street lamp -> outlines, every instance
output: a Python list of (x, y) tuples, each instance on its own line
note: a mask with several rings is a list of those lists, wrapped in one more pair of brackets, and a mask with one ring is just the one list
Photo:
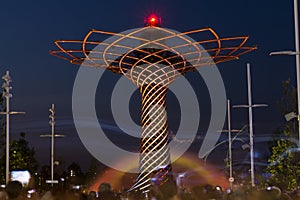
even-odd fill
[(284, 116), (286, 120), (286, 121), (290, 121), (290, 120), (298, 117), (298, 116), (295, 112), (291, 112), (284, 115)]
[(299, 55), (300, 53), (300, 52), (286, 51), (275, 51), (277, 52), (273, 52), (269, 53), (270, 56), (277, 55)]
[(296, 69), (297, 87), (297, 96), (298, 112), (297, 116), (298, 120), (298, 146), (300, 146), (300, 57), (299, 38), (299, 31), (298, 12), (298, 0), (294, 0), (294, 22), (295, 40), (295, 51), (286, 51), (272, 52), (268, 55), (295, 55), (296, 59)]
[(9, 74), (9, 71), (6, 71), (6, 74), (1, 78), (5, 81), (2, 86), (3, 90), (3, 95), (6, 99), (6, 112), (0, 112), (0, 114), (6, 115), (6, 174), (6, 183), (8, 183), (9, 179), (9, 143), (10, 145), (9, 138), (9, 125), (10, 115), (19, 114), (25, 114), (25, 112), (20, 112), (10, 111), (9, 106), (10, 108), (9, 100), (12, 96), (12, 94), (10, 94), (10, 90), (13, 88), (10, 86), (10, 82), (12, 82), (12, 80)]
[(230, 184), (230, 190), (232, 193), (233, 189), (232, 184), (234, 180), (232, 170), (232, 145), (231, 132), (240, 132), (240, 130), (231, 130), (231, 123), (230, 106), (230, 101), (228, 98), (227, 103), (227, 118), (228, 126), (228, 130), (222, 130), (222, 132), (228, 132), (228, 152), (229, 168), (229, 178), (228, 180)]
[(250, 150), (250, 154), (251, 172), (251, 184), (254, 188), (255, 184), (254, 165), (254, 150), (253, 145), (254, 147), (253, 136), (253, 123), (252, 108), (261, 107), (265, 107), (269, 105), (265, 104), (252, 104), (251, 84), (251, 78), (250, 65), (251, 64), (247, 63), (247, 74), (248, 92), (248, 105), (236, 105), (232, 107), (235, 108), (248, 108), (249, 122), (249, 132)]
[(51, 137), (51, 180), (47, 180), (46, 183), (51, 183), (52, 187), (53, 185), (53, 183), (58, 183), (58, 180), (54, 180), (54, 163), (55, 165), (54, 156), (54, 138), (57, 137), (64, 137), (64, 135), (60, 134), (55, 134), (54, 130), (55, 122), (55, 107), (53, 103), (51, 107), (49, 110), (51, 114), (49, 116), (50, 120), (49, 123), (51, 126), (51, 134), (44, 134), (39, 136), (42, 137)]
[[(248, 127), (246, 126), (244, 126), (241, 130), (231, 129), (231, 124), (230, 105), (230, 101), (228, 98), (227, 102), (227, 106), (228, 112), (227, 110), (228, 122), (228, 130), (222, 130), (219, 132), (228, 132), (228, 152), (229, 168), (229, 178), (228, 180), (230, 184), (230, 190), (232, 193), (233, 189), (233, 182), (234, 182), (232, 166), (232, 142), (236, 140), (238, 140), (242, 142), (246, 142), (243, 139), (237, 138), (239, 134), (243, 132), (244, 128)], [(207, 159), (209, 154), (217, 147), (227, 142), (225, 139), (224, 141), (220, 142), (216, 145), (204, 155), (205, 159), (204, 158), (205, 163)], [(237, 133), (232, 139), (231, 134), (231, 133)]]
[(230, 101), (228, 98), (227, 103), (227, 107), (228, 121), (227, 119), (228, 123), (228, 145), (229, 167), (229, 177), (230, 189), (232, 192), (232, 184), (234, 180), (232, 174), (232, 148), (231, 131), (231, 122), (230, 118), (231, 120), (230, 111)]
[[(244, 132), (244, 131), (248, 126), (246, 125), (242, 127), (243, 128), (239, 130), (235, 129), (231, 129), (231, 133), (237, 133), (231, 140), (231, 142), (235, 142), (233, 141), (237, 140), (241, 142), (245, 143), (244, 139), (238, 138), (239, 134)], [(229, 141), (228, 140), (224, 140), (218, 143), (212, 148), (210, 149), (203, 155), (204, 161), (206, 163), (208, 157), (212, 151), (223, 144), (224, 144)], [(221, 131), (217, 131), (220, 132), (228, 132), (228, 130), (219, 130)]]
[[(236, 139), (237, 140), (244, 143), (245, 142), (243, 139), (239, 138), (238, 137), (240, 133), (242, 133), (247, 126), (245, 126), (240, 130), (235, 129), (231, 129), (231, 125), (230, 106), (230, 100), (227, 100), (228, 110), (228, 130), (222, 130), (218, 132), (228, 132), (228, 152), (229, 168), (229, 178), (228, 180), (230, 184), (230, 190), (233, 191), (232, 183), (234, 182), (232, 166), (232, 141), (233, 143)], [(219, 146), (227, 142), (227, 140), (223, 140), (225, 141), (220, 142), (217, 144), (211, 149), (204, 154), (204, 161), (206, 164), (206, 161), (211, 152)], [(237, 133), (232, 139), (231, 134), (231, 133)]]
[(230, 190), (232, 193), (233, 189), (232, 184), (234, 180), (232, 170), (232, 143), (231, 132), (241, 132), (241, 130), (231, 130), (231, 123), (230, 106), (230, 101), (228, 98), (227, 103), (227, 114), (228, 130), (222, 130), (222, 132), (228, 132), (228, 152), (229, 168), (229, 178), (228, 180), (230, 184)]
[[(298, 122), (298, 146), (300, 146), (300, 105), (299, 101), (300, 99), (300, 83), (299, 79), (300, 77), (299, 66), (300, 68), (299, 62), (299, 58), (298, 58), (300, 54), (299, 50), (297, 51), (282, 51), (272, 52), (269, 54), (270, 56), (277, 55), (292, 55), (296, 56), (296, 62), (297, 84), (297, 100), (298, 110), (298, 114), (297, 114), (294, 112), (289, 113), (285, 115), (285, 117), (287, 121), (291, 120), (293, 118), (297, 118)], [(296, 50), (297, 48), (297, 43), (296, 45)]]
[(299, 70), (300, 64), (299, 66), (299, 61), (298, 56), (299, 58), (300, 52), (298, 51), (278, 51), (276, 52), (272, 52), (269, 54), (270, 56), (277, 55), (295, 55), (296, 57), (296, 64), (297, 82), (297, 98), (298, 110), (298, 114), (297, 114), (294, 112), (289, 113), (285, 115), (286, 120), (289, 121), (294, 118), (297, 118), (298, 122), (298, 146), (300, 146), (300, 102), (299, 104), (300, 96), (300, 80), (299, 82), (300, 74)]

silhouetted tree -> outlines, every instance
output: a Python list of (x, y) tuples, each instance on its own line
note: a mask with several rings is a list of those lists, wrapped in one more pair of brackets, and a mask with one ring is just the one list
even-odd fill
[(68, 167), (68, 184), (74, 185), (78, 184), (82, 184), (84, 179), (83, 174), (81, 168), (79, 164), (75, 162), (72, 162)]
[[(300, 174), (300, 154), (297, 149), (298, 137), (298, 124), (296, 119), (285, 123), (284, 128), (277, 128), (277, 135), (274, 139), (271, 149), (272, 154), (268, 160), (269, 164), (270, 165), (266, 168), (266, 172), (270, 173), (271, 177), (268, 183), (279, 187), (284, 190), (293, 190), (297, 188), (300, 184), (299, 180)], [(279, 104), (279, 108), (283, 115), (290, 112), (296, 111), (297, 105), (297, 92), (295, 88), (290, 85), (290, 80), (286, 80), (283, 84), (284, 93)]]
[[(297, 111), (297, 89), (293, 86), (291, 84), (290, 78), (289, 80), (283, 81), (282, 85), (283, 89), (283, 95), (279, 102), (278, 101), (277, 106), (279, 110), (283, 116), (288, 113)], [(298, 126), (297, 119), (293, 119), (295, 120), (291, 120), (285, 123), (278, 132), (281, 135), (286, 128), (286, 125), (289, 126), (289, 137), (299, 138), (298, 137)]]
[[(38, 168), (38, 163), (34, 156), (35, 156), (35, 152), (34, 148), (30, 148), (28, 142), (25, 138), (25, 133), (21, 132), (23, 133), (20, 133), (20, 137), (18, 140), (14, 140), (10, 142), (10, 171), (17, 170), (27, 170), (32, 174), (36, 173)], [(1, 172), (1, 179), (3, 183), (5, 179), (5, 166), (6, 154), (2, 155), (0, 162), (1, 164), (0, 170)]]
[(46, 183), (46, 180), (50, 180), (51, 178), (51, 167), (48, 165), (43, 165), (40, 169), (40, 182), (39, 182), (41, 190), (42, 189), (49, 189), (50, 185)]
[(96, 159), (93, 156), (90, 161), (90, 163), (87, 173), (85, 175), (85, 183), (88, 184), (94, 182), (96, 178), (96, 176), (99, 171), (104, 169), (106, 167)]
[(57, 179), (61, 178), (64, 173), (66, 173), (66, 165), (64, 159), (61, 157), (59, 157), (57, 158), (55, 164), (56, 162), (54, 173), (55, 171), (54, 177)]

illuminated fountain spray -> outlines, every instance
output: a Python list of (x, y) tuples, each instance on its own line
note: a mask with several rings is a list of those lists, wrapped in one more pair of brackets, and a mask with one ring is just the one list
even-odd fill
[[(160, 186), (172, 179), (172, 170), (169, 149), (168, 125), (166, 109), (166, 95), (169, 85), (179, 76), (191, 71), (195, 71), (197, 67), (210, 65), (226, 61), (237, 59), (239, 56), (257, 48), (254, 47), (245, 47), (244, 45), (249, 37), (220, 38), (211, 28), (199, 29), (182, 33), (169, 29), (161, 28), (161, 19), (152, 14), (150, 17), (145, 20), (145, 27), (130, 30), (119, 33), (115, 33), (98, 30), (92, 30), (85, 36), (84, 40), (64, 40), (54, 41), (59, 49), (49, 52), (53, 55), (68, 60), (73, 64), (78, 64), (88, 66), (105, 68), (115, 73), (121, 74), (128, 78), (138, 87), (142, 97), (142, 111), (141, 122), (142, 130), (140, 142), (140, 151), (139, 174), (137, 180), (130, 190), (141, 190), (146, 193), (150, 188), (151, 184), (151, 178), (155, 177)], [(102, 36), (104, 35), (112, 36), (104, 40), (99, 40), (94, 36)], [(198, 40), (196, 41), (188, 36), (194, 34)], [(73, 45), (71, 49), (69, 45)]]

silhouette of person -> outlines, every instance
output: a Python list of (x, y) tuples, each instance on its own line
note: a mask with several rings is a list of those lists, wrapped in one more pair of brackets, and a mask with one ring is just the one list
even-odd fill
[(101, 183), (99, 187), (98, 188), (98, 192), (99, 196), (98, 199), (101, 200), (117, 200), (117, 199), (114, 193), (111, 188), (111, 185), (108, 183)]
[(6, 189), (5, 189), (7, 194), (8, 200), (17, 200), (21, 199), (22, 185), (19, 181), (11, 181), (7, 183)]

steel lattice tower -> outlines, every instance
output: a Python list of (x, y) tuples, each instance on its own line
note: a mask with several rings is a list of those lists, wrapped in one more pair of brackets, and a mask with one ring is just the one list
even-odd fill
[[(142, 111), (141, 122), (142, 130), (140, 144), (140, 158), (139, 175), (132, 189), (137, 189), (147, 192), (151, 185), (151, 177), (155, 176), (159, 179), (159, 183), (163, 184), (170, 179), (172, 170), (168, 145), (168, 124), (166, 110), (166, 95), (169, 85), (179, 76), (191, 71), (195, 71), (196, 67), (204, 66), (236, 59), (241, 55), (256, 49), (256, 47), (243, 46), (249, 38), (246, 36), (227, 38), (221, 38), (210, 28), (199, 29), (181, 33), (173, 30), (161, 28), (159, 18), (152, 16), (146, 20), (146, 26), (141, 28), (131, 30), (120, 33), (116, 33), (97, 30), (92, 30), (87, 34), (83, 40), (59, 40), (54, 42), (59, 49), (51, 51), (50, 54), (68, 60), (73, 64), (104, 68), (113, 72), (124, 75), (129, 79), (138, 87), (142, 97)], [(105, 35), (112, 36), (103, 41), (96, 39), (97, 35)], [(196, 35), (197, 40), (193, 40), (189, 35)]]

